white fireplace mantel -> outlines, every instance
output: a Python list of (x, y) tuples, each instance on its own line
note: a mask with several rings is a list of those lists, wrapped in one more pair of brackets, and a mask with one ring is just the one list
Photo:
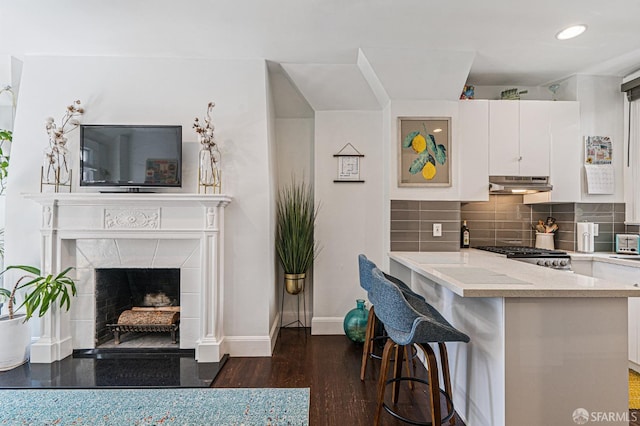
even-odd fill
[[(224, 209), (233, 199), (226, 195), (209, 195), (174, 193), (42, 193), (23, 196), (40, 204), (42, 209), (41, 224), (42, 256), (42, 270), (57, 272), (69, 266), (77, 267), (79, 301), (73, 301), (70, 314), (54, 309), (44, 317), (39, 338), (31, 347), (31, 363), (50, 363), (68, 357), (74, 349), (93, 348), (91, 321), (95, 322), (94, 310), (95, 296), (94, 268), (121, 262), (125, 266), (141, 267), (153, 263), (156, 267), (179, 266), (189, 257), (189, 281), (184, 300), (192, 300), (181, 309), (181, 348), (194, 348), (198, 362), (218, 362), (223, 355), (224, 332), (222, 326), (223, 311), (224, 247)], [(76, 254), (76, 247), (100, 254), (100, 250), (90, 250), (93, 242), (102, 248), (105, 244), (124, 247), (135, 256), (98, 256), (87, 261), (85, 254)], [(150, 246), (149, 240), (157, 240), (150, 254), (144, 254), (144, 248)], [(158, 247), (164, 247), (164, 256), (157, 258)]]

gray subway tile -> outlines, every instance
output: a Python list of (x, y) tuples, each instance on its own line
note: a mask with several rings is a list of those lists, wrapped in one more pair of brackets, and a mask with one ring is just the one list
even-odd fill
[(625, 232), (628, 233), (640, 233), (640, 225), (626, 225), (625, 228)]
[(495, 210), (490, 212), (462, 212), (461, 216), (461, 220), (467, 220), (468, 223), (472, 221), (495, 221)]
[(433, 242), (432, 241), (426, 242), (420, 242), (420, 252), (439, 251), (444, 251), (451, 252), (460, 250), (459, 244), (459, 240), (455, 241)]
[(420, 221), (407, 221), (393, 220), (390, 227), (391, 231), (419, 231), (420, 227)]
[(420, 216), (420, 214), (418, 210), (392, 210), (390, 216), (390, 217), (392, 221), (397, 220), (419, 220)]
[(613, 213), (614, 209), (613, 203), (576, 203), (576, 212), (581, 211), (579, 212), (586, 213)]
[(460, 211), (419, 211), (420, 220), (425, 221), (443, 221), (447, 220), (452, 221), (460, 221)]
[(558, 241), (556, 244), (556, 249), (570, 251), (574, 251), (575, 249), (573, 242), (562, 241)]
[(625, 227), (624, 223), (621, 223), (619, 222), (614, 224), (614, 233), (616, 234), (625, 233)]
[(472, 239), (476, 238), (489, 239), (494, 239), (495, 241), (496, 235), (496, 231), (494, 230), (485, 230), (474, 229), (470, 230), (470, 238)]
[(461, 211), (466, 212), (482, 212), (491, 211), (491, 212), (495, 211), (495, 203), (490, 201), (488, 202), (478, 202), (466, 203), (461, 205)]
[(391, 210), (419, 210), (419, 201), (407, 200), (391, 200)]
[(456, 201), (420, 201), (420, 210), (439, 211), (460, 211), (460, 202)]
[(492, 246), (496, 245), (496, 242), (495, 238), (486, 238), (488, 239), (482, 238), (473, 238), (473, 236), (470, 240), (470, 247), (487, 246)]
[(563, 213), (574, 213), (575, 211), (575, 207), (573, 203), (564, 203), (560, 204), (555, 204), (551, 205), (551, 212), (552, 214)]
[(393, 242), (406, 242), (419, 241), (419, 232), (392, 231), (389, 239)]
[(419, 251), (419, 244), (416, 240), (416, 242), (394, 242), (392, 241), (390, 245), (391, 251), (404, 251), (415, 252)]

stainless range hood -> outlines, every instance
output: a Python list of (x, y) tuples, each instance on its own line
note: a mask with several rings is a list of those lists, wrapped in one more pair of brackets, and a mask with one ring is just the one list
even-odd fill
[(529, 176), (489, 176), (489, 190), (490, 194), (527, 194), (539, 192), (547, 192), (552, 190), (553, 186), (549, 182), (549, 177)]

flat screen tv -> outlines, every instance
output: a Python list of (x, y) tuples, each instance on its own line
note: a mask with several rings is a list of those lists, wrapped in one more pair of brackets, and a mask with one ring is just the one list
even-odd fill
[(81, 150), (80, 167), (81, 177), (79, 186), (96, 187), (123, 187), (132, 192), (142, 187), (182, 187), (182, 127), (178, 125), (80, 125), (80, 146)]

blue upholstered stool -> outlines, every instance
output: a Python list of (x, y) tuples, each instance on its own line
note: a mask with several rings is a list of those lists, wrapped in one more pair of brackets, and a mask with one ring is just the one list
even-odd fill
[[(365, 337), (361, 365), (361, 371), (360, 376), (361, 380), (365, 379), (366, 368), (369, 358), (382, 358), (374, 354), (374, 344), (376, 339), (384, 336), (376, 336), (375, 332), (377, 320), (373, 303), (369, 310), (367, 326), (365, 332)], [(369, 294), (371, 289), (372, 273), (373, 269), (377, 267), (374, 262), (370, 261), (363, 253), (358, 256), (359, 266), (360, 286)], [(413, 292), (405, 283), (398, 279), (389, 275), (383, 273), (385, 277), (394, 283), (402, 291), (408, 295), (407, 297), (419, 304), (421, 302), (426, 304), (425, 299), (421, 296)], [(407, 354), (408, 359), (412, 354)]]
[[(449, 420), (454, 425), (454, 409), (451, 396), (451, 386), (445, 342), (469, 342), (469, 337), (456, 329), (443, 318), (437, 310), (424, 302), (403, 293), (397, 285), (391, 281), (378, 269), (374, 268), (371, 273), (369, 299), (376, 307), (376, 315), (383, 323), (388, 336), (382, 356), (382, 363), (378, 387), (378, 398), (374, 424), (379, 424), (382, 407), (399, 420), (418, 425), (439, 425)], [(431, 409), (431, 422), (421, 422), (400, 416), (384, 400), (386, 385), (393, 382), (392, 402), (396, 404), (398, 399), (399, 383), (404, 380), (416, 381), (428, 384)], [(394, 376), (392, 380), (387, 380), (389, 363), (393, 349), (405, 345), (416, 345), (424, 352), (427, 363), (428, 381), (412, 377), (400, 377), (402, 357), (396, 358)], [(440, 390), (437, 360), (434, 352), (429, 343), (438, 343), (442, 366), (444, 390)], [(445, 396), (448, 412), (442, 418), (440, 404), (440, 392)]]

